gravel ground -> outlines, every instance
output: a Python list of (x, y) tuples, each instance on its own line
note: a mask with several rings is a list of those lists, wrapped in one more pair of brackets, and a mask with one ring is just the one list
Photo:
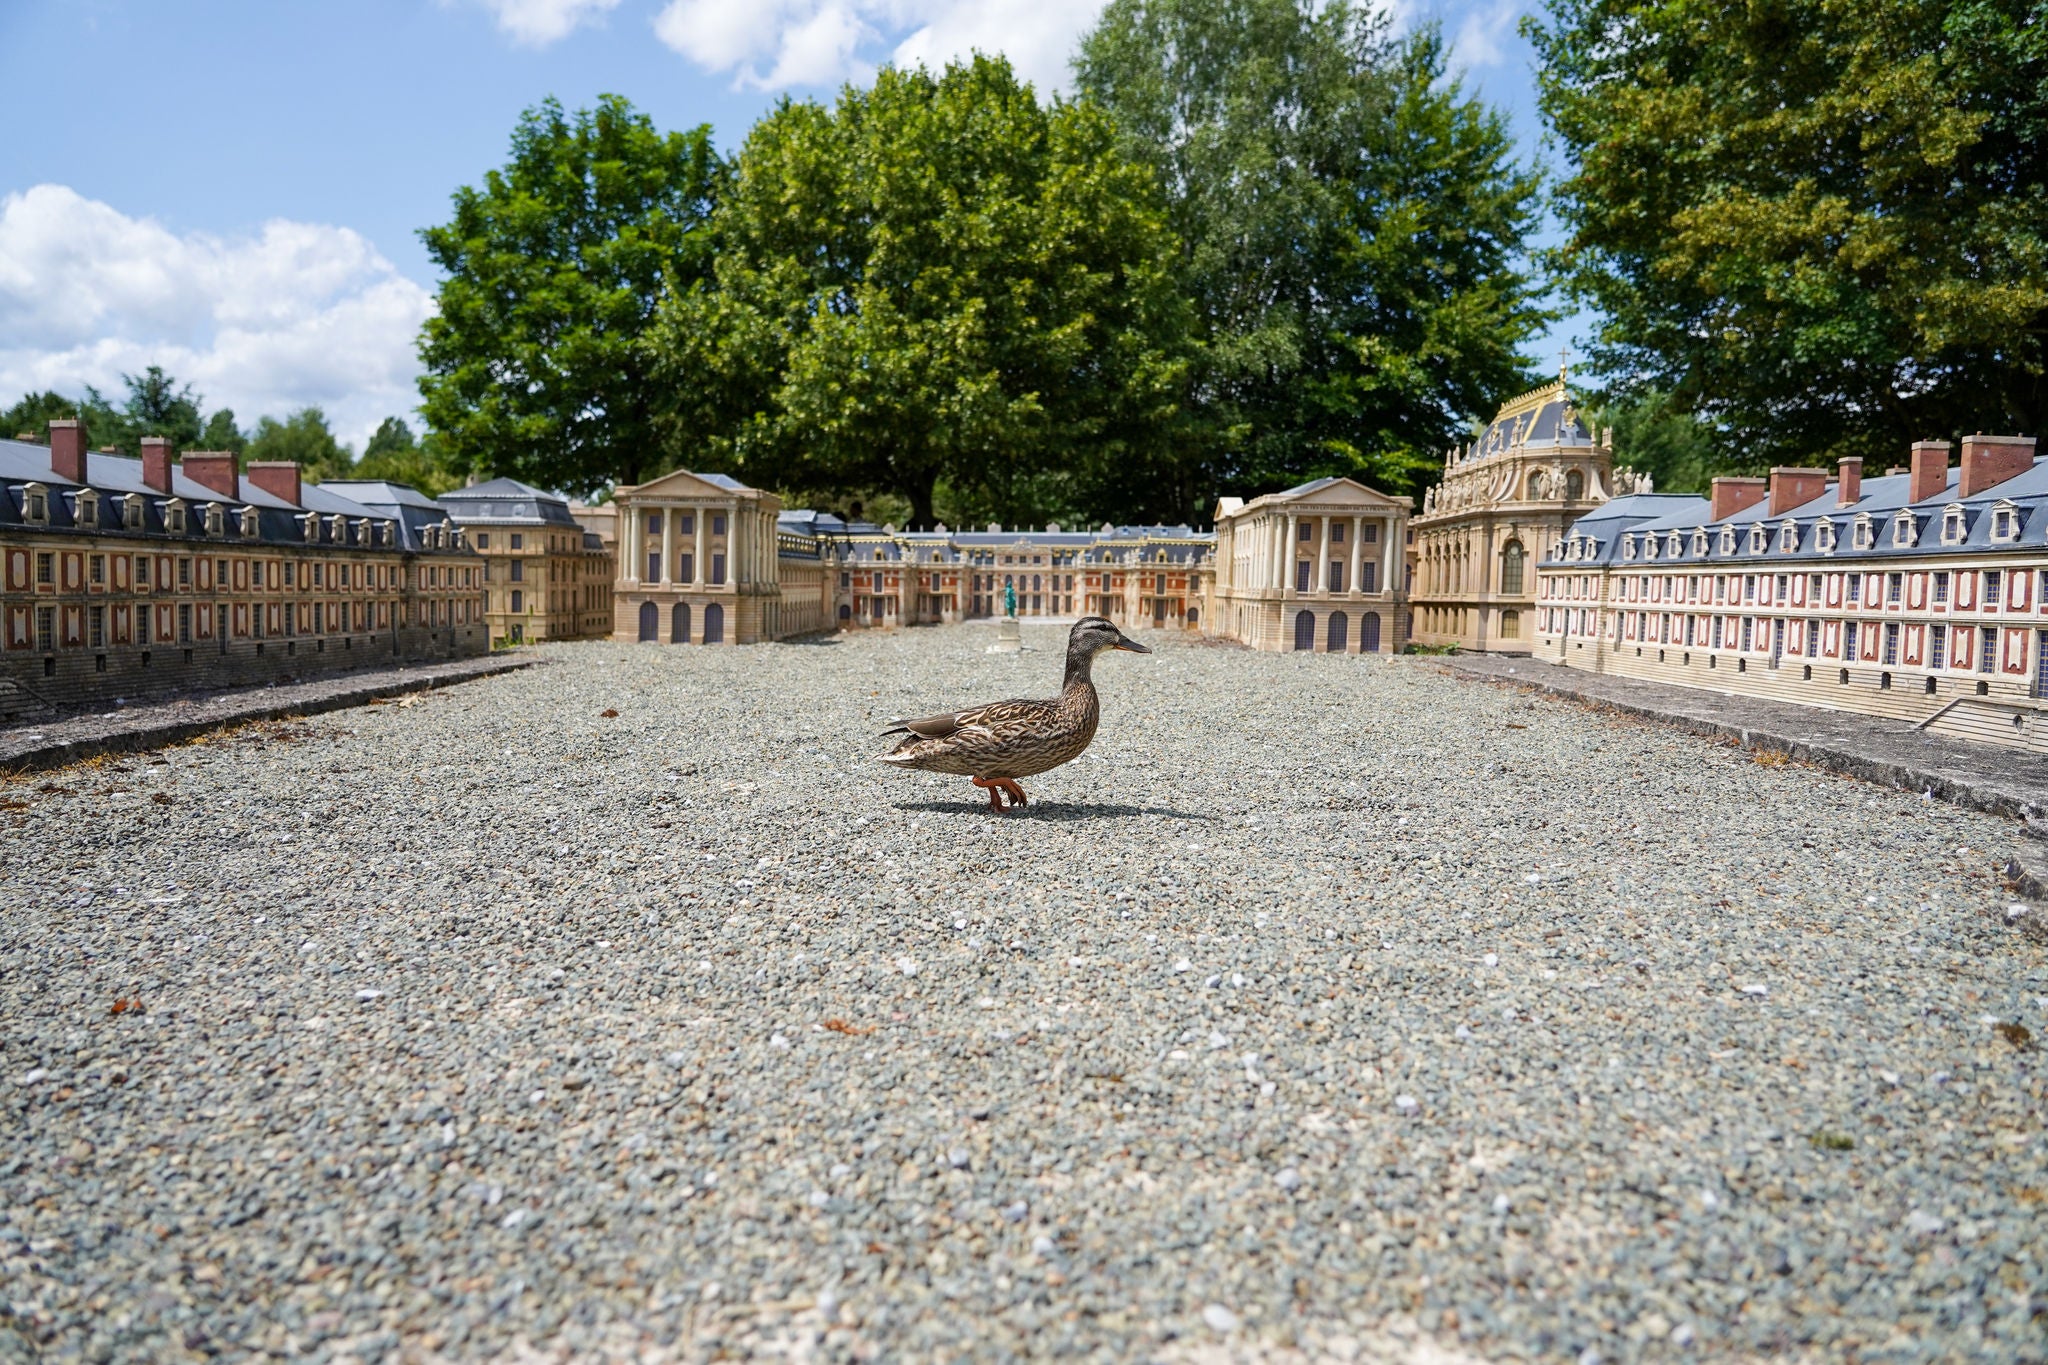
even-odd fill
[(1214, 1360), (2040, 1359), (2048, 1348), (2048, 1183), (2040, 1041), (2048, 1032), (2048, 953), (1997, 925), (2010, 823), (1438, 671), (1426, 661), (1259, 655), (1173, 640), (1101, 663), (1105, 724), (1083, 760), (1025, 784), (1035, 804), (1004, 819), (965, 780), (885, 770), (875, 732), (894, 714), (1052, 689), (1058, 654), (982, 655), (991, 631), (967, 627), (756, 649), (548, 647), (544, 666), (418, 697), (26, 778), (0, 790), (0, 1356), (154, 1361), (299, 1353), (337, 1360), (1085, 1357)]

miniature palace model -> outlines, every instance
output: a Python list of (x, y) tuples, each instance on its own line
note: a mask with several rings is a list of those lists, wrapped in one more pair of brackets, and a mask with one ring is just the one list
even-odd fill
[(1905, 719), (1934, 732), (2048, 753), (2048, 459), (2036, 458), (2033, 438), (1977, 435), (1963, 441), (1960, 464), (1951, 466), (1948, 442), (1918, 442), (1904, 471), (1864, 480), (1859, 459), (1843, 459), (1833, 480), (1822, 469), (1776, 468), (1768, 479), (1716, 478), (1710, 497), (1620, 496), (1578, 520), (1538, 566), (1537, 656), (1577, 668)]

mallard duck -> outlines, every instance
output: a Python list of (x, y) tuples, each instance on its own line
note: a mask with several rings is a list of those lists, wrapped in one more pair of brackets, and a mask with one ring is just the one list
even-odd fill
[(988, 790), (991, 811), (1000, 813), (1027, 805), (1026, 795), (1015, 779), (1041, 773), (1073, 760), (1089, 746), (1098, 726), (1100, 710), (1091, 670), (1097, 655), (1113, 649), (1148, 654), (1150, 649), (1125, 637), (1115, 624), (1100, 616), (1087, 616), (1073, 626), (1068, 643), (1064, 685), (1059, 696), (1049, 699), (1013, 699), (896, 723), (884, 733), (907, 735), (882, 761), (904, 767), (972, 777), (974, 786)]

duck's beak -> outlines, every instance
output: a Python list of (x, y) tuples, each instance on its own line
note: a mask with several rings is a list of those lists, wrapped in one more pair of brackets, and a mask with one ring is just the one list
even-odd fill
[(1147, 654), (1152, 652), (1149, 648), (1132, 640), (1120, 634), (1118, 641), (1112, 648), (1118, 650)]

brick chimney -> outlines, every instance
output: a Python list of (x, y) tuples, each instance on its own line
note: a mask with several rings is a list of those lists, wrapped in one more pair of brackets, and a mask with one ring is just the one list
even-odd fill
[(170, 443), (167, 438), (159, 436), (145, 436), (140, 440), (142, 472), (142, 480), (146, 486), (160, 492), (167, 493), (171, 492), (171, 468)]
[(301, 492), (300, 469), (297, 462), (259, 462), (250, 463), (245, 472), (249, 482), (256, 487), (293, 506), (301, 506)]
[(1948, 463), (1951, 446), (1947, 441), (1919, 441), (1912, 446), (1908, 502), (1916, 503), (1941, 496), (1946, 492)]
[(1859, 501), (1861, 493), (1862, 457), (1843, 457), (1838, 462), (1838, 507), (1849, 507)]
[(2024, 473), (2032, 467), (2036, 444), (2033, 438), (1976, 434), (1963, 441), (1959, 489), (1960, 497), (1967, 498)]
[(53, 419), (48, 423), (50, 443), (50, 461), (53, 474), (57, 477), (79, 484), (87, 483), (88, 458), (85, 429), (82, 422), (76, 419)]
[(1715, 477), (1711, 482), (1710, 505), (1710, 520), (1720, 521), (1758, 503), (1765, 496), (1766, 484), (1765, 479), (1752, 477), (1724, 477)]
[(240, 498), (240, 485), (237, 457), (231, 452), (188, 452), (182, 458), (182, 469), (187, 478), (232, 499)]
[(1826, 476), (1824, 469), (1792, 467), (1775, 467), (1770, 471), (1769, 488), (1769, 514), (1775, 517), (1820, 497), (1825, 492)]

